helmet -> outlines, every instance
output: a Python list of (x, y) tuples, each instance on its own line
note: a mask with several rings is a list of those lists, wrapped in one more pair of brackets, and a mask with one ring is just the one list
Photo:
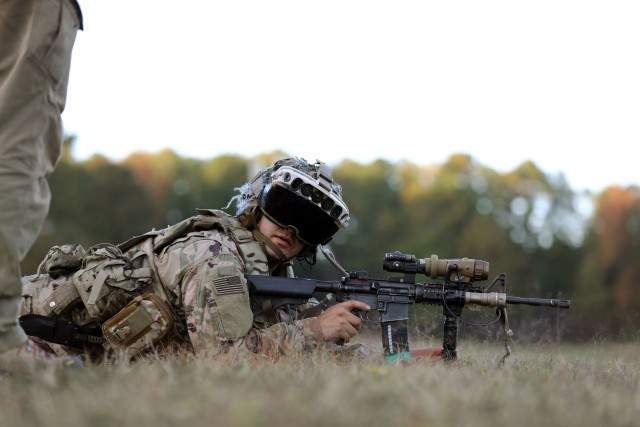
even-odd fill
[(252, 215), (255, 222), (262, 214), (276, 224), (294, 229), (299, 240), (306, 245), (315, 246), (328, 243), (339, 229), (348, 227), (349, 211), (341, 196), (341, 187), (333, 181), (331, 168), (325, 163), (318, 161), (314, 164), (309, 164), (303, 159), (293, 157), (277, 161), (274, 165), (260, 172), (248, 183), (238, 189), (240, 193), (232, 199), (238, 206), (238, 215)]

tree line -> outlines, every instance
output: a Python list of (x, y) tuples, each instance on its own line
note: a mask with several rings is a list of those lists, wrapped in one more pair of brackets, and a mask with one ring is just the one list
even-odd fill
[[(381, 269), (384, 253), (398, 250), (424, 259), (434, 254), (442, 258), (474, 258), (490, 261), (490, 280), (503, 271), (507, 276), (508, 292), (513, 295), (572, 299), (572, 308), (562, 314), (550, 309), (512, 307), (517, 312), (518, 328), (542, 339), (553, 337), (565, 339), (637, 338), (640, 307), (640, 187), (612, 186), (597, 194), (572, 190), (562, 175), (548, 175), (528, 160), (510, 172), (500, 173), (479, 163), (467, 155), (459, 154), (438, 165), (420, 165), (405, 161), (394, 163), (380, 159), (367, 164), (347, 159), (334, 166), (334, 178), (340, 183), (352, 217), (349, 228), (339, 233), (328, 246), (345, 270), (367, 270), (371, 278), (391, 275)], [(97, 155), (85, 161), (76, 161), (71, 154), (72, 137), (66, 139), (63, 155), (50, 181), (53, 196), (49, 215), (38, 239), (22, 266), (24, 274), (33, 274), (50, 247), (66, 243), (80, 243), (87, 249), (97, 243), (117, 243), (150, 230), (162, 228), (194, 215), (196, 208), (225, 208), (238, 187), (249, 180), (258, 170), (289, 154), (280, 152), (264, 153), (251, 158), (227, 155), (204, 160), (183, 158), (170, 150), (153, 153), (136, 153), (117, 163)], [(340, 274), (319, 254), (313, 269), (304, 263), (294, 266), (298, 275), (333, 280)]]

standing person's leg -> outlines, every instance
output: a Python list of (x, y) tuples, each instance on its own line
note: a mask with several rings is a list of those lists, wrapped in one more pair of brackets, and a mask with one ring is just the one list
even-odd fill
[(53, 170), (61, 152), (62, 132), (61, 114), (65, 106), (71, 54), (77, 31), (82, 26), (80, 11), (75, 0), (0, 0), (0, 299), (0, 352), (5, 360), (11, 350), (25, 345), (27, 338), (18, 323), (18, 310), (21, 294), (21, 274), (19, 265), (38, 235), (49, 208), (50, 196), (47, 178)]

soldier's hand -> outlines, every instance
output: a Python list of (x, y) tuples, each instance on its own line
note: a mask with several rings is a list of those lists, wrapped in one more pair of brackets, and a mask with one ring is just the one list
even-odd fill
[(359, 301), (353, 300), (335, 304), (318, 316), (323, 335), (325, 341), (339, 341), (348, 342), (358, 331), (362, 323), (361, 318), (352, 313), (353, 310), (369, 311), (370, 307), (366, 304)]

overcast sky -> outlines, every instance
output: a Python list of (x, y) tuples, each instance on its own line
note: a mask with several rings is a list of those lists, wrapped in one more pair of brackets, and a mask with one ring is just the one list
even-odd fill
[(81, 0), (86, 30), (78, 34), (73, 60), (67, 107), (63, 117), (66, 133), (78, 136), (74, 153), (79, 160), (98, 152), (117, 161), (134, 151), (156, 152), (167, 147), (189, 157), (209, 158), (230, 152), (249, 157), (278, 149), (311, 160), (319, 159), (333, 164), (346, 157), (363, 163), (382, 158), (392, 161), (407, 159), (418, 164), (442, 163), (453, 153), (468, 153), (479, 162), (504, 173), (530, 158), (548, 174), (564, 173), (573, 188), (599, 191), (611, 184), (639, 184), (638, 161), (640, 141), (640, 1), (532, 1), (313, 1), (117, 0), (103, 1)]

